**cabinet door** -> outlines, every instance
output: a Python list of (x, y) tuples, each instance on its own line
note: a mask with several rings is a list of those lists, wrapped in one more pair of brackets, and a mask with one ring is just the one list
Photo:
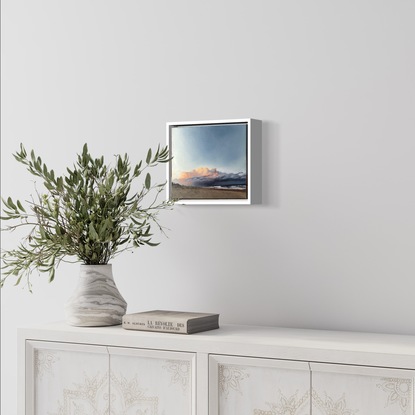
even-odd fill
[(414, 372), (409, 370), (388, 369), (358, 366), (319, 364), (311, 363), (312, 377), (312, 415), (352, 415), (356, 414), (369, 415), (414, 415)]
[(209, 415), (277, 415), (281, 414), (300, 415), (310, 415), (310, 374), (308, 364), (303, 362), (280, 361), (272, 359), (251, 358), (211, 355), (209, 366), (209, 390), (210, 396)]
[(48, 342), (26, 341), (26, 415), (100, 415), (108, 413), (108, 394), (109, 390), (108, 373), (108, 355), (105, 347)]
[(110, 355), (110, 402), (112, 413), (126, 415), (196, 415), (195, 382), (195, 354), (189, 353), (120, 348), (108, 348)]

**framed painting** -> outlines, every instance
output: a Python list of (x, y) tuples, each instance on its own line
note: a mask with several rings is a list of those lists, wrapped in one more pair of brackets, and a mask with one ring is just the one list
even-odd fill
[(204, 121), (167, 123), (167, 138), (171, 159), (168, 166), (168, 199), (183, 204), (252, 204), (252, 168), (251, 164), (252, 142), (254, 132), (260, 131), (261, 121), (250, 119), (239, 119), (240, 120)]

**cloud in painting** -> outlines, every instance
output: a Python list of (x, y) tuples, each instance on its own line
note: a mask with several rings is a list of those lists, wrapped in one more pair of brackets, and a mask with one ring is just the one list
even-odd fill
[(200, 167), (191, 171), (179, 173), (178, 177), (173, 181), (183, 186), (204, 187), (229, 187), (233, 186), (242, 187), (246, 187), (246, 174), (241, 172), (237, 173), (229, 173), (221, 172), (214, 168), (210, 169), (206, 167)]

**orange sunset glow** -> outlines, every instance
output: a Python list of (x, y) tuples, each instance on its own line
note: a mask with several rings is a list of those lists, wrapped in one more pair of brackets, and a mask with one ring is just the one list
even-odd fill
[(209, 169), (208, 167), (201, 167), (194, 169), (191, 171), (183, 171), (178, 173), (178, 177), (175, 181), (179, 183), (184, 184), (190, 179), (194, 178), (195, 177), (209, 177), (214, 178), (219, 176), (219, 173), (216, 168)]

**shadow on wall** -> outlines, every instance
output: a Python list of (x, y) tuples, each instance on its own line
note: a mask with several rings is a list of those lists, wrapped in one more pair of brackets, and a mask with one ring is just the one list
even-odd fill
[(262, 205), (271, 207), (280, 208), (281, 206), (280, 193), (281, 187), (280, 183), (281, 177), (281, 166), (280, 143), (280, 129), (278, 124), (272, 121), (263, 120), (262, 125), (262, 158), (261, 162), (262, 166)]

